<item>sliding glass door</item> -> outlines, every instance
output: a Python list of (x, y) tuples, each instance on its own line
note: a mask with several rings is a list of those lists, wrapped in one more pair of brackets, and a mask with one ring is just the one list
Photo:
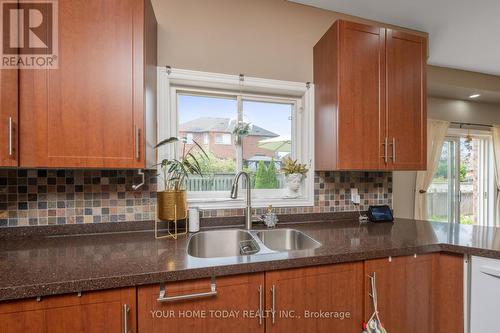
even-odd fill
[(427, 193), (428, 220), (456, 223), (480, 225), (493, 225), (493, 202), (495, 193), (493, 180), (493, 170), (491, 138), (487, 135), (457, 133), (453, 133), (445, 139), (435, 175), (432, 184)]

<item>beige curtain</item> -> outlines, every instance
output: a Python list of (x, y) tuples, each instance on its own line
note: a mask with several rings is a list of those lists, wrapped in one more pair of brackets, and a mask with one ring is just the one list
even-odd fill
[(492, 137), (493, 145), (495, 172), (495, 181), (497, 190), (497, 194), (495, 208), (495, 215), (496, 213), (495, 224), (496, 226), (500, 226), (500, 126), (497, 125), (492, 128)]
[(426, 220), (427, 218), (427, 196), (426, 192), (431, 184), (438, 163), (442, 148), (443, 142), (449, 126), (449, 122), (445, 121), (428, 119), (427, 124), (427, 169), (424, 171), (419, 171), (417, 172), (415, 192), (415, 206), (414, 215), (415, 219)]

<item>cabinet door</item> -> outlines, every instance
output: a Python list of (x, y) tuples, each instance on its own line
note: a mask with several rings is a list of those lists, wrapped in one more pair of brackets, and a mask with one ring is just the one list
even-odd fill
[(385, 167), (384, 159), (385, 107), (385, 29), (341, 20), (340, 27), (339, 88), (338, 121), (338, 169), (353, 170), (366, 170), (381, 169)]
[(435, 255), (437, 259), (434, 272), (435, 278), (433, 293), (434, 300), (433, 305), (434, 324), (433, 333), (464, 332), (464, 257), (461, 255), (440, 253)]
[[(270, 272), (266, 274), (266, 309), (267, 313), (266, 324), (267, 332), (281, 332), (285, 333), (294, 332), (342, 332), (346, 333), (355, 332), (360, 332), (362, 320), (362, 297), (363, 284), (362, 280), (363, 268), (363, 263), (349, 263)], [(274, 309), (274, 321), (272, 314)]]
[(50, 296), (42, 299), (38, 302), (32, 299), (0, 303), (0, 333), (19, 333), (28, 332), (32, 333), (59, 332), (103, 333), (124, 332), (126, 328), (132, 333), (136, 331), (136, 305), (135, 288), (118, 289), (84, 293), (80, 296), (74, 294), (59, 296)]
[(394, 170), (424, 170), (426, 166), (426, 149), (427, 145), (426, 134), (426, 38), (388, 29), (387, 34), (387, 115), (388, 137), (390, 145), (389, 154), (391, 158), (390, 168)]
[(10, 167), (18, 165), (18, 82), (18, 69), (2, 69), (0, 72), (0, 151), (0, 167)]
[[(138, 288), (138, 332), (176, 332), (180, 333), (203, 332), (219, 333), (226, 332), (264, 332), (264, 319), (259, 320), (258, 312), (260, 301), (263, 307), (263, 298), (259, 298), (259, 290), (264, 291), (264, 274), (248, 274), (250, 275), (233, 276), (217, 278), (215, 282), (217, 295), (200, 298), (162, 302), (158, 302), (159, 292), (159, 285), (144, 286)], [(166, 296), (190, 295), (210, 291), (210, 279), (197, 280), (172, 283), (166, 283)]]
[(383, 259), (369, 260), (365, 262), (365, 316), (364, 320), (368, 320), (373, 312), (372, 300), (368, 294), (371, 290), (370, 279), (366, 276), (376, 274), (376, 282), (378, 298), (378, 310), (381, 321), (388, 332), (405, 332), (409, 333), (432, 332), (432, 310), (433, 254), (414, 257), (396, 257), (391, 259)]
[(21, 167), (82, 167), (135, 168), (144, 167), (144, 152), (140, 150), (144, 145), (143, 112), (144, 62), (143, 49), (144, 1), (134, 0), (74, 0), (58, 2), (58, 51), (58, 69), (20, 70), (20, 130), (21, 136), (20, 163)]

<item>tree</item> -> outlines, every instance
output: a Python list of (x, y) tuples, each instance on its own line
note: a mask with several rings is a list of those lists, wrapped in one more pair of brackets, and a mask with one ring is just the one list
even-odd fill
[(263, 189), (268, 188), (267, 179), (268, 181), (267, 169), (264, 162), (263, 161), (259, 161), (257, 167), (255, 179), (255, 189)]
[(266, 188), (274, 189), (278, 188), (278, 179), (277, 179), (275, 163), (274, 159), (272, 159), (267, 169), (267, 181), (268, 187)]
[(208, 157), (200, 162), (200, 166), (202, 171), (204, 175), (218, 174), (223, 173), (234, 173), (236, 169), (236, 162), (232, 159), (224, 159), (218, 158), (211, 152), (207, 152)]

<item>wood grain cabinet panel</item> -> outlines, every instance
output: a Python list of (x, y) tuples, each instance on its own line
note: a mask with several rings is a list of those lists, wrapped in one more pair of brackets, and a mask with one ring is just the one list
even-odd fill
[(435, 255), (436, 258), (434, 271), (433, 298), (433, 333), (464, 332), (464, 256), (455, 254), (440, 253)]
[[(156, 21), (149, 1), (139, 0), (75, 0), (58, 2), (58, 36), (59, 64), (57, 69), (20, 70), (20, 166), (25, 167), (74, 167), (145, 168), (146, 130), (145, 123), (146, 113), (156, 111), (154, 102), (147, 103), (146, 98), (156, 99), (155, 90), (150, 81), (156, 82), (156, 73), (148, 68), (156, 64), (156, 40), (145, 37), (145, 31), (156, 36)], [(146, 94), (145, 90), (153, 87), (153, 94)]]
[(386, 258), (365, 261), (365, 321), (369, 318), (373, 312), (372, 301), (367, 292), (371, 291), (369, 275), (376, 273), (376, 279), (378, 299), (378, 309), (381, 320), (388, 332), (406, 332), (411, 333), (432, 332), (432, 305), (433, 263), (435, 258), (433, 254), (414, 257), (396, 257), (391, 260)]
[[(288, 270), (276, 271), (266, 273), (266, 311), (272, 311), (274, 303), (275, 317), (274, 322), (270, 313), (266, 319), (266, 332), (273, 333), (304, 332), (338, 332), (349, 333), (360, 332), (362, 320), (363, 284), (363, 263), (357, 262)], [(274, 287), (274, 302), (272, 290)]]
[[(393, 258), (389, 262), (388, 258), (365, 261), (365, 276), (376, 274), (379, 313), (386, 329), (390, 332), (412, 332), (416, 333), (425, 332), (441, 333), (448, 332), (464, 332), (464, 290), (463, 277), (464, 273), (463, 256), (443, 253)], [(365, 320), (369, 318), (373, 310), (371, 299), (368, 294), (370, 287), (369, 279), (365, 278)]]
[(426, 72), (425, 61), (427, 52), (425, 38), (393, 30), (387, 29), (387, 123), (391, 160), (388, 168), (395, 170), (422, 170), (426, 168), (426, 123), (427, 119), (426, 112)]
[(18, 165), (18, 157), (19, 156), (18, 143), (18, 69), (2, 69), (0, 72), (0, 167), (14, 167)]
[[(45, 297), (38, 301), (32, 299), (0, 303), (0, 333), (22, 333), (26, 332), (35, 333), (57, 332), (88, 333), (117, 333), (125, 331), (125, 322), (127, 322), (127, 328), (131, 333), (136, 332), (136, 297), (135, 288), (125, 288), (84, 293), (80, 297), (75, 294)], [(124, 311), (127, 306), (128, 312)]]
[(425, 169), (426, 147), (426, 92), (425, 88), (426, 38), (390, 29), (345, 21), (339, 19), (334, 24), (317, 43), (314, 48), (315, 118), (315, 170), (412, 170)]
[[(217, 296), (169, 302), (158, 302), (159, 292), (159, 285), (142, 286), (138, 288), (138, 326), (139, 332), (176, 332), (180, 333), (203, 332), (219, 333), (232, 332), (248, 333), (253, 332), (264, 332), (264, 319), (260, 322), (257, 314), (259, 307), (259, 288), (264, 288), (264, 273), (216, 278), (216, 284)], [(167, 296), (183, 295), (206, 292), (210, 290), (210, 279), (199, 280), (171, 283), (166, 283), (166, 292)], [(232, 311), (233, 317), (224, 314), (217, 311)], [(264, 305), (262, 297), (262, 307)]]

